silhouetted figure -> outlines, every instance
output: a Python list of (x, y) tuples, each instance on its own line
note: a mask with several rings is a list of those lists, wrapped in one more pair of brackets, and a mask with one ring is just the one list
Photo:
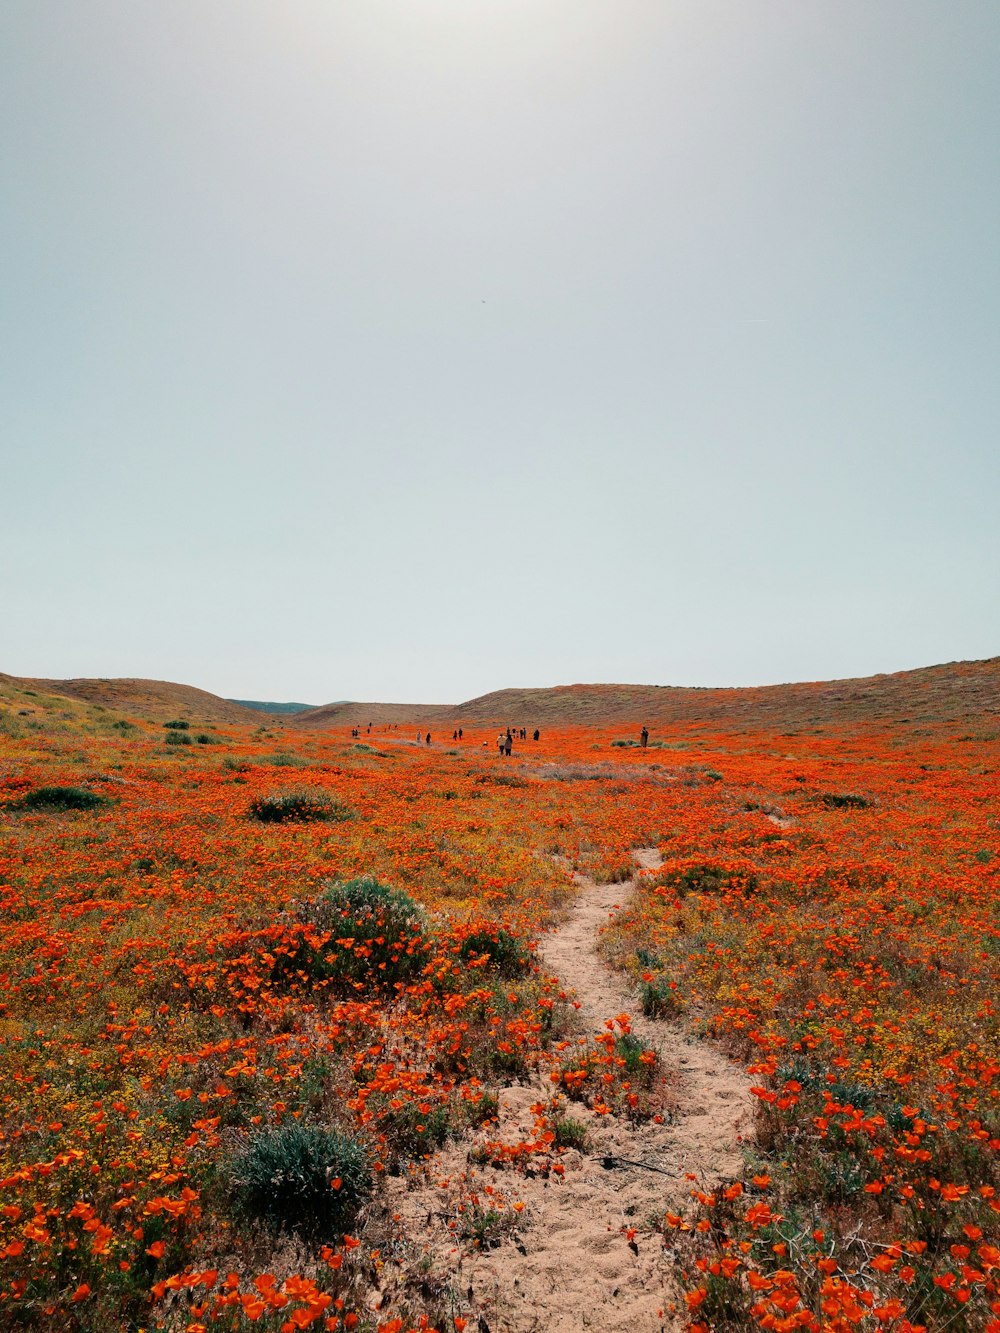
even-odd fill
[(416, 735), (416, 740), (417, 744), (421, 744), (423, 739), (422, 735), (422, 731), (418, 731)]
[(540, 737), (540, 732), (537, 728), (534, 730), (533, 737), (534, 741), (538, 741)]
[(457, 729), (453, 731), (453, 741), (457, 741), (458, 737), (458, 733)]
[(649, 735), (648, 729), (644, 725), (640, 733), (640, 740), (641, 748), (645, 749), (648, 743)]
[(463, 737), (463, 731), (461, 727), (458, 730), (458, 738), (460, 741)]
[(426, 743), (427, 745), (431, 744), (431, 734), (429, 731), (426, 735)]

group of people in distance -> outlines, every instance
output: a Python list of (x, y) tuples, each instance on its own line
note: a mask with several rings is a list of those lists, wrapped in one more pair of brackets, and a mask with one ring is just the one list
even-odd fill
[[(512, 728), (508, 726), (506, 730), (499, 733), (497, 740), (498, 751), (503, 756), (511, 756), (514, 738), (524, 740), (528, 739), (528, 731), (526, 727)], [(424, 733), (418, 729), (416, 736), (416, 745), (431, 745), (432, 739), (430, 731)], [(462, 727), (453, 730), (453, 741), (461, 741), (464, 735)], [(362, 730), (359, 725), (351, 728), (351, 738), (359, 738)], [(531, 737), (536, 743), (540, 738), (540, 730), (535, 728)], [(398, 730), (398, 724), (388, 724), (382, 730)], [(644, 726), (642, 734), (642, 743), (645, 747), (648, 734)], [(371, 734), (372, 722), (367, 725), (367, 734)], [(486, 746), (487, 742), (483, 740), (482, 745)]]
[[(525, 740), (528, 738), (528, 729), (523, 727), (515, 728), (507, 727), (506, 731), (501, 731), (497, 738), (498, 753), (502, 756), (511, 756), (514, 738)], [(432, 739), (429, 731), (425, 734), (418, 730), (416, 734), (416, 743), (430, 745)], [(462, 727), (453, 730), (453, 741), (461, 741), (464, 735)], [(532, 739), (537, 742), (540, 738), (540, 731), (537, 727), (532, 734)], [(483, 740), (482, 745), (486, 746), (487, 742)]]
[[(523, 727), (512, 730), (509, 726), (505, 732), (501, 731), (498, 735), (497, 740), (498, 751), (502, 756), (511, 756), (514, 738), (527, 739), (528, 735), (527, 729)], [(540, 737), (540, 731), (536, 728), (532, 734), (532, 739), (537, 742)]]
[[(506, 731), (501, 731), (497, 738), (498, 753), (502, 756), (511, 756), (514, 738), (527, 739), (528, 735), (527, 727), (513, 728), (508, 726)], [(430, 745), (432, 739), (429, 731), (424, 735), (420, 730), (416, 734), (416, 743)], [(644, 724), (640, 732), (640, 745), (643, 749), (647, 748), (649, 737), (648, 729)], [(461, 741), (463, 737), (463, 728), (453, 730), (453, 741)], [(350, 735), (355, 738), (360, 737), (361, 727), (353, 727)], [(536, 743), (541, 735), (537, 727), (532, 734), (532, 738)], [(388, 724), (387, 730), (398, 730), (398, 725)], [(367, 734), (371, 733), (372, 724), (368, 723)], [(483, 747), (488, 743), (483, 740)]]

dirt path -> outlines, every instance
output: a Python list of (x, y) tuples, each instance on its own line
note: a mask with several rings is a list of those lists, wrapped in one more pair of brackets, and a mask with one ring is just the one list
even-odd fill
[[(635, 881), (622, 885), (597, 885), (582, 875), (573, 876), (581, 891), (571, 920), (544, 940), (541, 952), (545, 965), (575, 991), (589, 1029), (600, 1030), (605, 1019), (624, 1011), (631, 1015), (633, 1032), (658, 1050), (665, 1067), (680, 1072), (675, 1090), (680, 1108), (670, 1138), (671, 1160), (683, 1172), (696, 1172), (702, 1179), (713, 1180), (737, 1174), (741, 1162), (740, 1137), (749, 1131), (750, 1115), (749, 1078), (709, 1044), (690, 1037), (679, 1024), (643, 1018), (636, 995), (625, 978), (610, 971), (596, 952), (599, 934), (615, 908), (623, 905)], [(657, 869), (661, 860), (655, 849), (640, 849), (634, 856), (643, 869)]]
[[(625, 980), (610, 972), (597, 953), (598, 934), (614, 908), (624, 903), (634, 884), (600, 885), (575, 874), (579, 892), (569, 921), (542, 940), (541, 963), (576, 994), (583, 1031), (604, 1030), (605, 1020), (628, 1012), (634, 1032), (657, 1049), (678, 1104), (672, 1123), (633, 1125), (614, 1116), (599, 1117), (573, 1104), (568, 1113), (587, 1124), (588, 1141), (584, 1149), (563, 1155), (564, 1175), (522, 1177), (488, 1167), (468, 1167), (468, 1143), (444, 1151), (437, 1160), (433, 1181), (424, 1189), (401, 1194), (398, 1205), (408, 1227), (428, 1227), (425, 1263), (430, 1267), (450, 1267), (452, 1289), (463, 1297), (463, 1313), (476, 1312), (470, 1328), (481, 1333), (577, 1333), (588, 1328), (608, 1333), (652, 1333), (684, 1326), (674, 1308), (683, 1303), (672, 1272), (672, 1254), (652, 1227), (667, 1209), (683, 1210), (689, 1199), (688, 1171), (709, 1183), (738, 1173), (741, 1139), (751, 1131), (750, 1079), (706, 1043), (687, 1037), (679, 1025), (643, 1018), (635, 995)], [(445, 1216), (458, 1180), (467, 1194), (471, 1186), (487, 1207), (492, 1189), (524, 1204), (519, 1229), (500, 1246), (465, 1255), (431, 1218)], [(512, 1143), (533, 1137), (535, 1116), (530, 1108), (551, 1096), (551, 1086), (542, 1082), (509, 1088), (499, 1094), (499, 1125), (492, 1126), (488, 1137)], [(643, 849), (635, 857), (643, 868), (656, 868), (658, 853)], [(607, 1169), (601, 1160), (609, 1156), (656, 1167), (623, 1166)]]

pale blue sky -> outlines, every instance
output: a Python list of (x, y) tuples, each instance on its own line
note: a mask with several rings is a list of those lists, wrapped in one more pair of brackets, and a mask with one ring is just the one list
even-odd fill
[(1000, 653), (1000, 4), (851, 0), (303, 0), (299, 3), (6, 0), (0, 11), (0, 452), (2, 595), (0, 670), (26, 675), (156, 675), (247, 698), (459, 700), (500, 686), (612, 680), (672, 684), (745, 684), (856, 675)]

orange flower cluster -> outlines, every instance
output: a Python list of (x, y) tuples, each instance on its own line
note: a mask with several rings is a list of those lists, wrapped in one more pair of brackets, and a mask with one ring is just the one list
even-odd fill
[[(362, 1317), (380, 1264), (364, 1235), (302, 1237), (310, 1258), (298, 1271), (260, 1270), (259, 1228), (233, 1204), (232, 1165), (257, 1135), (293, 1125), (335, 1127), (364, 1147), (378, 1213), (379, 1181), (490, 1114), (491, 1090), (544, 1060), (560, 1090), (616, 1114), (653, 1115), (658, 1107), (649, 1061), (618, 1032), (580, 1047), (567, 1033), (558, 982), (538, 974), (531, 946), (573, 895), (568, 866), (612, 882), (630, 876), (636, 847), (657, 847), (663, 858), (603, 934), (608, 959), (751, 1064), (758, 1082), (758, 1136), (740, 1194), (706, 1193), (672, 1231), (688, 1266), (691, 1322), (710, 1328), (734, 1313), (767, 1328), (984, 1328), (997, 1319), (998, 994), (1000, 847), (997, 736), (926, 727), (832, 734), (715, 734), (687, 726), (640, 750), (618, 731), (578, 727), (518, 745), (510, 761), (469, 737), (449, 751), (374, 733), (367, 744), (283, 728), (209, 730), (210, 745), (167, 745), (161, 728), (92, 732), (59, 720), (0, 742), (0, 900), (6, 926), (0, 950), (0, 1322), (77, 1330), (188, 1321), (188, 1326), (353, 1327)], [(345, 931), (317, 909), (330, 887), (368, 875), (416, 903), (415, 925), (397, 942), (386, 915)], [(104, 803), (80, 811), (24, 807), (24, 794), (54, 785), (87, 789)], [(306, 793), (315, 817), (264, 822), (251, 811), (288, 793)], [(418, 1309), (394, 1312), (385, 1329), (420, 1327)]]

